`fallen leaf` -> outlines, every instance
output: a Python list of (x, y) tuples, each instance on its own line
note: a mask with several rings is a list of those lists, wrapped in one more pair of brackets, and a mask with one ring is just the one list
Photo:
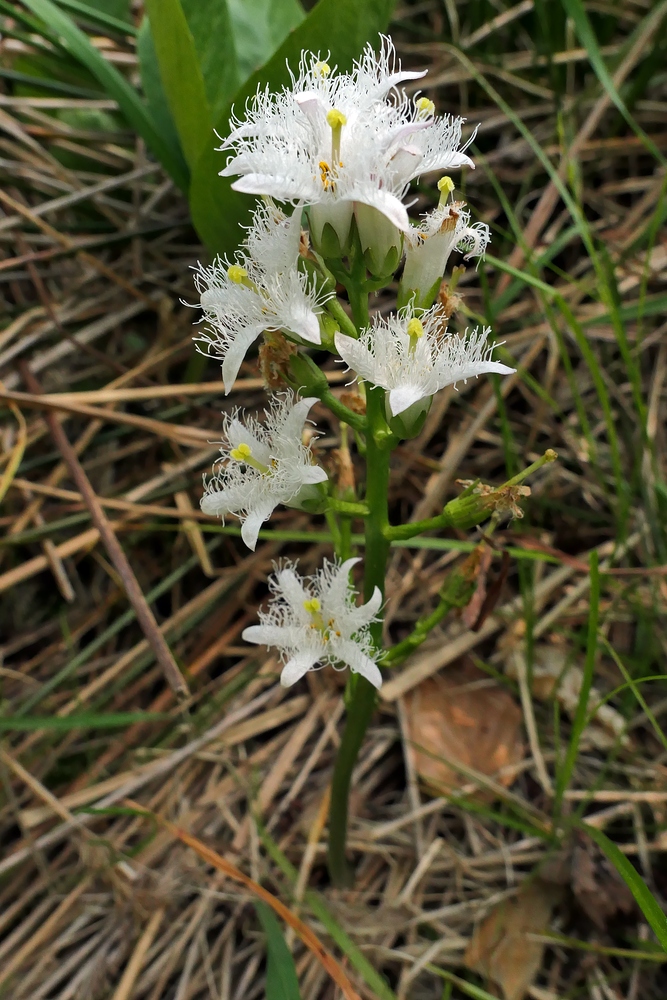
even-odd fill
[[(438, 794), (454, 791), (469, 783), (469, 779), (446, 762), (456, 762), (489, 776), (495, 776), (500, 769), (519, 762), (523, 757), (524, 749), (520, 734), (522, 718), (521, 710), (510, 695), (467, 660), (462, 666), (451, 668), (444, 673), (424, 681), (406, 695), (406, 719), (411, 759), (415, 772)], [(507, 788), (513, 780), (512, 774), (501, 774), (495, 779)]]
[(505, 1000), (523, 1000), (541, 966), (545, 944), (528, 936), (546, 931), (552, 911), (560, 896), (557, 888), (537, 880), (522, 888), (517, 895), (505, 900), (494, 908), (476, 928), (464, 957), (466, 967), (486, 977), (501, 988)]

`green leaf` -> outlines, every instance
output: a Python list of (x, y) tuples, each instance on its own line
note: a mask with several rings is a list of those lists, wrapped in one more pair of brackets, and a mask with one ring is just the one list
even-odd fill
[[(227, 0), (180, 0), (194, 43), (203, 79), (212, 122), (216, 121), (234, 95), (241, 82), (237, 61), (236, 40)], [(245, 0), (244, 7), (252, 13), (248, 31), (251, 37), (262, 29), (261, 10), (262, 4), (256, 0)], [(214, 140), (212, 132), (206, 138), (207, 142)]]
[(128, 122), (144, 139), (148, 147), (163, 165), (181, 189), (187, 189), (187, 178), (180, 163), (174, 160), (173, 153), (154, 126), (147, 109), (132, 86), (94, 47), (85, 33), (81, 31), (70, 17), (50, 0), (24, 0), (25, 5), (35, 14), (43, 20), (58, 37), (63, 47), (92, 73), (110, 96), (117, 101), (122, 112)]
[(184, 174), (188, 177), (188, 169), (183, 156), (177, 130), (162, 85), (155, 47), (150, 27), (149, 18), (144, 16), (137, 37), (137, 51), (143, 92), (150, 116), (165, 142), (169, 147), (173, 156), (181, 162)]
[(168, 719), (170, 715), (163, 713), (125, 712), (104, 714), (94, 713), (80, 713), (67, 716), (29, 716), (0, 718), (0, 732), (45, 730), (58, 731), (67, 731), (83, 728), (111, 728), (124, 727), (139, 723)]
[(146, 0), (145, 4), (156, 53), (162, 85), (179, 137), (184, 156), (191, 169), (208, 142), (212, 141), (213, 127), (205, 86), (193, 36), (184, 13), (180, 0)]
[(293, 957), (285, 942), (280, 924), (270, 907), (262, 901), (255, 901), (254, 905), (267, 938), (267, 950), (268, 958), (267, 962), (265, 1000), (300, 1000), (300, 990)]
[[(296, 69), (302, 49), (326, 52), (330, 51), (332, 64), (336, 64), (341, 71), (348, 71), (368, 41), (377, 42), (377, 33), (387, 28), (395, 0), (320, 0), (300, 25), (287, 38), (267, 64), (249, 78), (234, 97), (234, 105), (240, 109), (259, 87), (268, 85), (273, 91), (289, 84), (290, 80), (286, 63)], [(255, 199), (231, 191), (231, 179), (217, 176), (224, 165), (224, 158), (210, 143), (193, 169), (190, 192), (191, 216), (201, 238), (213, 252), (232, 252), (239, 243), (239, 226), (246, 224)], [(231, 109), (229, 105), (215, 123), (216, 132), (222, 136), (228, 134)]]
[(253, 0), (252, 4), (245, 0), (228, 0), (229, 13), (231, 20), (241, 82), (245, 82), (251, 74), (259, 70), (283, 42), (291, 30), (297, 27), (306, 17), (299, 0)]
[(667, 952), (667, 919), (660, 905), (632, 864), (613, 841), (608, 838), (602, 831), (585, 823), (579, 825), (605, 854), (626, 883), (663, 948)]

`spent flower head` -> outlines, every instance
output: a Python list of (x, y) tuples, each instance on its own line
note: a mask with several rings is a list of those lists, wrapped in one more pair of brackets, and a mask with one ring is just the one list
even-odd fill
[(476, 329), (466, 336), (450, 334), (443, 328), (443, 318), (439, 305), (425, 311), (417, 310), (410, 304), (386, 319), (376, 315), (357, 340), (338, 333), (335, 338), (335, 345), (343, 360), (363, 379), (388, 391), (388, 404), (391, 415), (396, 416), (414, 404), (429, 397), (442, 388), (486, 373), (511, 374), (515, 369), (490, 359), (494, 345), (486, 343), (491, 328)]
[(242, 634), (245, 641), (277, 647), (284, 663), (280, 682), (285, 686), (292, 685), (318, 664), (341, 669), (346, 665), (354, 672), (362, 675), (377, 688), (381, 687), (382, 679), (369, 631), (370, 624), (375, 621), (382, 602), (381, 591), (376, 587), (370, 601), (360, 606), (356, 605), (349, 581), (350, 569), (361, 560), (354, 558), (342, 562), (324, 560), (323, 567), (312, 576), (303, 578), (296, 571), (294, 564), (287, 562), (278, 567), (269, 581), (272, 597), (267, 610), (259, 612), (260, 624), (246, 628)]
[(222, 361), (222, 375), (226, 393), (231, 390), (244, 357), (252, 343), (264, 331), (284, 330), (312, 344), (320, 344), (319, 316), (323, 305), (332, 294), (318, 291), (313, 279), (298, 270), (301, 210), (298, 205), (290, 218), (269, 199), (265, 199), (255, 210), (247, 236), (233, 263), (217, 258), (209, 268), (199, 265), (195, 273), (195, 282), (200, 295), (204, 318), (211, 325), (195, 339), (201, 352)]
[(323, 213), (310, 213), (316, 230), (329, 220), (340, 234), (350, 224), (353, 202), (376, 208), (402, 231), (410, 227), (402, 199), (411, 181), (425, 172), (474, 165), (461, 146), (461, 117), (436, 117), (433, 103), (426, 98), (411, 98), (398, 86), (405, 81), (421, 78), (425, 73), (402, 70), (391, 39), (381, 35), (381, 47), (377, 55), (369, 43), (350, 73), (339, 73), (317, 54), (303, 51), (297, 75), (291, 74), (292, 84), (277, 94), (261, 89), (246, 106), (244, 114), (231, 120), (231, 131), (219, 149), (231, 152), (221, 175), (239, 177), (232, 186), (241, 192), (270, 195), (281, 201), (303, 201), (306, 205), (322, 207)]
[(255, 549), (260, 528), (279, 504), (298, 506), (306, 500), (317, 497), (316, 485), (328, 479), (326, 472), (313, 462), (312, 450), (301, 442), (308, 413), (317, 398), (296, 399), (291, 391), (271, 396), (263, 424), (251, 416), (240, 420), (239, 411), (224, 417), (224, 438), (220, 458), (214, 467), (214, 474), (204, 482), (205, 491), (201, 501), (201, 509), (207, 514), (224, 517), (231, 512), (242, 519), (242, 539), (251, 550)]

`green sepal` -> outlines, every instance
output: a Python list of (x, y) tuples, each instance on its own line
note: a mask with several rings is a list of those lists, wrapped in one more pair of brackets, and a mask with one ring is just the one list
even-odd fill
[(315, 396), (320, 398), (329, 391), (329, 386), (325, 375), (314, 361), (307, 355), (300, 352), (290, 356), (290, 382), (293, 388), (303, 396)]
[(334, 339), (336, 333), (340, 332), (340, 327), (334, 318), (328, 312), (323, 312), (319, 314), (319, 319), (321, 342), (321, 347), (326, 350), (337, 355)]
[(388, 423), (390, 429), (395, 436), (403, 440), (407, 440), (416, 437), (422, 430), (430, 409), (432, 401), (432, 397), (428, 397), (428, 402), (420, 401), (416, 404), (417, 410), (416, 415), (412, 416), (411, 411), (414, 407), (410, 407), (402, 413), (395, 416), (389, 416)]
[(321, 238), (316, 249), (321, 256), (326, 259), (339, 260), (345, 255), (344, 250), (341, 246), (337, 232), (331, 224), (327, 222), (323, 226)]
[(492, 511), (494, 501), (493, 494), (485, 496), (468, 491), (447, 503), (443, 510), (443, 515), (447, 520), (447, 525), (464, 531), (477, 526), (488, 519)]
[(363, 256), (364, 262), (367, 269), (374, 278), (382, 281), (384, 285), (389, 283), (398, 267), (402, 253), (402, 249), (394, 245), (390, 249), (386, 255), (382, 264), (378, 267), (373, 248), (370, 247), (365, 250)]
[(419, 289), (404, 288), (402, 284), (400, 285), (397, 297), (397, 304), (399, 309), (405, 307), (412, 301), (414, 308), (427, 309), (433, 305), (438, 295), (442, 282), (443, 278), (439, 277), (430, 288), (424, 293), (420, 293)]

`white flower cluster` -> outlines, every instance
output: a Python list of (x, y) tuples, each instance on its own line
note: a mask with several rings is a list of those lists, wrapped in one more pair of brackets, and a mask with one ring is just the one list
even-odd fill
[(323, 567), (311, 577), (300, 578), (291, 562), (276, 568), (276, 574), (269, 580), (273, 596), (268, 609), (259, 613), (260, 624), (248, 627), (241, 633), (244, 640), (279, 648), (284, 665), (280, 679), (284, 686), (291, 686), (317, 664), (328, 664), (338, 669), (347, 664), (354, 673), (359, 673), (378, 689), (383, 681), (375, 658), (368, 627), (375, 620), (382, 603), (382, 595), (377, 587), (367, 604), (356, 606), (349, 582), (350, 569), (361, 560), (353, 558), (341, 563), (324, 560)]
[(292, 86), (276, 94), (267, 89), (259, 92), (246, 108), (244, 117), (233, 120), (231, 132), (220, 148), (231, 152), (222, 176), (240, 176), (232, 185), (236, 190), (254, 194), (269, 195), (283, 202), (300, 201), (315, 207), (310, 216), (317, 231), (329, 220), (345, 242), (344, 230), (349, 228), (354, 202), (372, 207), (387, 217), (400, 230), (409, 230), (409, 219), (402, 199), (411, 181), (426, 172), (474, 165), (460, 145), (463, 118), (435, 116), (433, 103), (425, 98), (413, 100), (397, 87), (403, 82), (425, 76), (424, 72), (401, 71), (391, 39), (382, 36), (379, 55), (368, 45), (351, 73), (338, 73), (316, 54), (302, 53), (298, 76), (292, 75)]
[[(514, 369), (491, 359), (490, 329), (476, 329), (464, 337), (448, 334), (441, 306), (433, 306), (451, 253), (456, 249), (469, 258), (483, 255), (490, 238), (488, 225), (474, 223), (463, 202), (451, 201), (455, 183), (446, 175), (439, 180), (440, 204), (414, 225), (402, 201), (412, 180), (429, 171), (446, 171), (473, 164), (461, 142), (463, 118), (438, 115), (427, 97), (409, 97), (400, 85), (425, 74), (401, 70), (390, 38), (382, 37), (378, 55), (369, 45), (350, 73), (339, 73), (317, 54), (303, 52), (298, 72), (279, 94), (262, 89), (230, 124), (231, 132), (220, 148), (229, 155), (221, 175), (237, 177), (231, 187), (261, 197), (244, 242), (232, 261), (217, 258), (209, 268), (199, 265), (194, 274), (206, 325), (196, 338), (200, 351), (221, 361), (225, 392), (230, 393), (247, 351), (262, 332), (279, 331), (297, 346), (312, 345), (333, 351), (332, 332), (339, 328), (355, 333), (340, 304), (332, 302), (332, 273), (345, 283), (345, 259), (373, 279), (390, 279), (404, 255), (397, 312), (385, 319), (376, 315), (357, 337), (335, 332), (335, 349), (359, 379), (386, 390), (386, 418), (396, 436), (410, 436), (437, 390), (485, 373), (510, 374)], [(327, 473), (317, 464), (303, 431), (318, 388), (314, 382), (309, 396), (300, 400), (291, 391), (273, 396), (262, 421), (235, 412), (224, 417), (222, 453), (204, 487), (201, 509), (211, 515), (240, 517), (244, 542), (254, 551), (261, 526), (279, 504), (314, 509), (325, 502)], [(268, 610), (260, 612), (260, 624), (244, 629), (246, 641), (278, 647), (283, 660), (282, 684), (293, 684), (317, 664), (346, 665), (378, 688), (382, 680), (370, 631), (383, 601), (378, 587), (366, 604), (357, 607), (348, 574), (359, 559), (325, 564), (314, 576), (302, 579), (290, 563), (279, 566), (270, 581), (272, 596)], [(302, 216), (307, 218), (309, 235), (301, 233)], [(275, 201), (294, 206), (290, 216)]]

